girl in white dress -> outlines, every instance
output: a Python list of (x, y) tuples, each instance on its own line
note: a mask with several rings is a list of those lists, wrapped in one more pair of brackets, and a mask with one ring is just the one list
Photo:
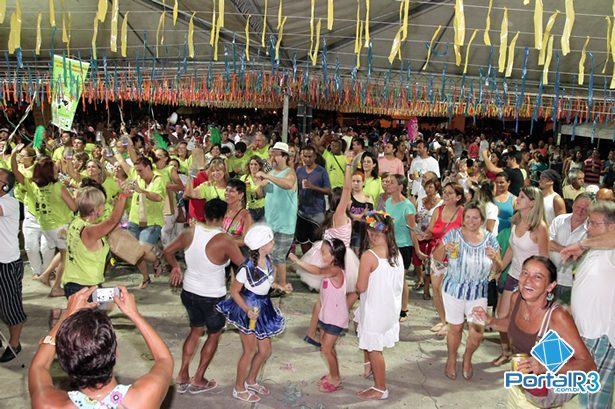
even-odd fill
[(392, 218), (384, 212), (380, 211), (367, 213), (364, 220), (367, 226), (368, 242), (363, 242), (360, 262), (358, 279), (356, 285), (357, 290), (360, 294), (360, 304), (355, 316), (359, 341), (359, 348), (364, 351), (364, 363), (368, 375), (373, 373), (375, 385), (358, 393), (359, 398), (366, 400), (380, 400), (387, 399), (389, 393), (386, 386), (384, 357), (382, 352), (385, 347), (392, 348), (399, 339), (399, 318), (404, 280), (404, 272), (403, 261), (395, 241)]

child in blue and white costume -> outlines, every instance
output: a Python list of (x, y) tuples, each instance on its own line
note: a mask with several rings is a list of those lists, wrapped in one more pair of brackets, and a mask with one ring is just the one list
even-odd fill
[[(267, 225), (253, 225), (245, 235), (244, 242), (250, 251), (249, 257), (239, 269), (230, 289), (231, 297), (219, 303), (216, 308), (239, 330), (243, 348), (243, 353), (238, 362), (236, 382), (233, 392), (233, 397), (246, 402), (258, 402), (261, 395), (265, 396), (270, 394), (269, 389), (263, 385), (259, 385), (256, 380), (261, 368), (271, 354), (271, 337), (280, 334), (285, 329), (285, 320), (278, 309), (274, 307), (268, 294), (274, 279), (274, 268), (269, 255), (273, 248), (274, 243), (272, 230)], [(254, 329), (250, 329), (250, 320), (256, 320)], [(259, 309), (255, 312), (254, 307)]]

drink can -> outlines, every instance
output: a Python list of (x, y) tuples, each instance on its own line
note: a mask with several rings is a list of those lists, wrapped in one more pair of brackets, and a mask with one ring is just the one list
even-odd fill
[(459, 242), (453, 242), (453, 248), (450, 254), (450, 257), (454, 259), (458, 257), (459, 249)]
[[(249, 329), (251, 330), (255, 330), (257, 318), (255, 319), (250, 319), (249, 322)], [(255, 306), (253, 308), (252, 306), (252, 311), (256, 313), (257, 315), (259, 312), (259, 307)]]
[(518, 354), (514, 354), (511, 358), (511, 361), (512, 371), (518, 371), (518, 367), (521, 362), (526, 359), (529, 358), (529, 355), (524, 353), (516, 353)]

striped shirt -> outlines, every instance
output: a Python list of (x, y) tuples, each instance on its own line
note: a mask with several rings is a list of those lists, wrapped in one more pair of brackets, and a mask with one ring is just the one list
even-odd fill
[(492, 266), (492, 262), (486, 254), (486, 249), (490, 247), (497, 251), (499, 250), (499, 245), (496, 237), (489, 232), (485, 232), (484, 240), (480, 243), (475, 245), (465, 241), (461, 232), (461, 228), (456, 228), (448, 232), (442, 240), (443, 244), (454, 243), (458, 243), (458, 253), (456, 258), (451, 257), (451, 254), (447, 254), (448, 262), (448, 267), (447, 272), (443, 280), (443, 291), (450, 295), (459, 299), (468, 300), (474, 300), (487, 297), (488, 277)]

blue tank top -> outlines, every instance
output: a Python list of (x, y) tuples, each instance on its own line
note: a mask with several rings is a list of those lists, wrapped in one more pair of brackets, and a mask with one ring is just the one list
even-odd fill
[(498, 233), (505, 229), (510, 228), (511, 224), (510, 220), (514, 213), (513, 201), (515, 197), (513, 194), (509, 194), (508, 198), (505, 202), (500, 202), (496, 200), (492, 200), (498, 208), (498, 217), (499, 221), (498, 228)]

